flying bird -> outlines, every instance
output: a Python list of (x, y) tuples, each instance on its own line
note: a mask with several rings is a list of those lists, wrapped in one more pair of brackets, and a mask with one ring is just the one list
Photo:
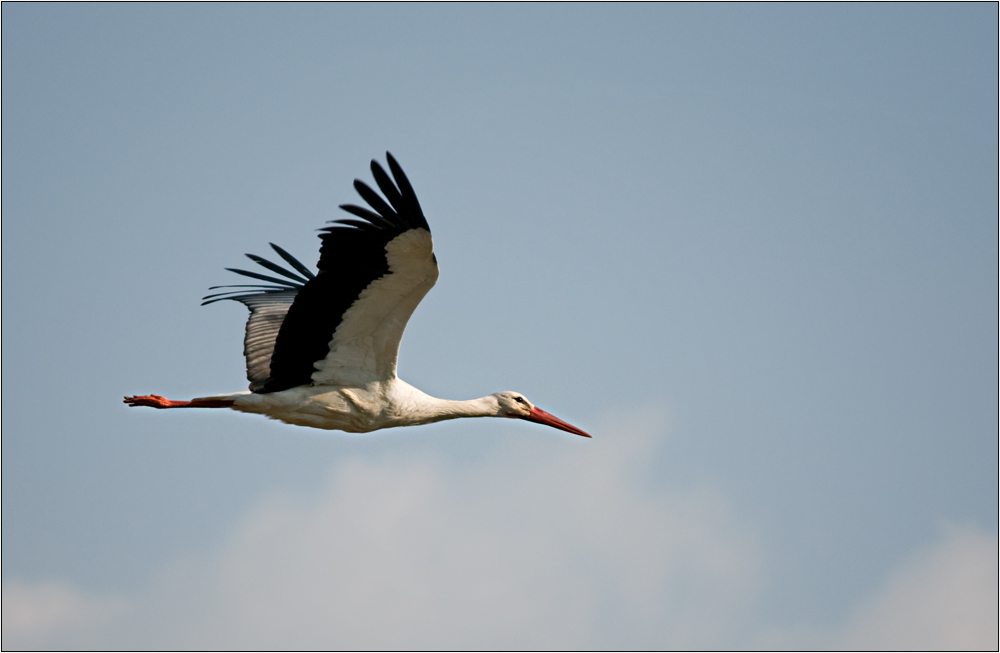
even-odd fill
[(464, 402), (431, 397), (397, 377), (397, 357), (402, 334), (413, 311), (436, 282), (439, 272), (430, 230), (412, 186), (396, 160), (387, 151), (387, 161), (392, 179), (374, 159), (370, 168), (382, 196), (358, 179), (353, 187), (370, 208), (347, 204), (339, 207), (354, 217), (330, 221), (334, 225), (321, 229), (320, 255), (316, 274), (280, 247), (270, 245), (292, 270), (253, 254), (247, 257), (274, 275), (231, 268), (226, 269), (267, 284), (216, 286), (209, 290), (228, 289), (203, 298), (203, 305), (230, 299), (244, 304), (250, 312), (245, 331), (244, 347), (249, 391), (177, 401), (157, 395), (125, 396), (126, 405), (159, 408), (230, 408), (241, 412), (261, 414), (290, 424), (358, 433), (465, 417), (502, 417), (528, 420), (590, 438), (586, 432), (534, 406), (520, 393), (507, 391)]

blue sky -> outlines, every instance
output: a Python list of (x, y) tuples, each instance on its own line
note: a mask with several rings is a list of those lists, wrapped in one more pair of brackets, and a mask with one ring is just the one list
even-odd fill
[[(3, 646), (296, 646), (861, 647), (931, 641), (943, 647), (997, 646), (997, 5), (38, 5), (5, 3), (3, 10)], [(465, 421), (360, 436), (315, 432), (224, 411), (165, 413), (123, 407), (121, 395), (154, 392), (178, 399), (242, 390), (242, 306), (199, 306), (199, 298), (273, 241), (313, 265), (321, 226), (356, 198), (350, 182), (391, 150), (412, 180), (433, 231), (442, 277), (411, 319), (401, 350), (400, 376), (433, 395), (459, 399), (512, 389), (596, 436), (592, 442), (525, 424)]]

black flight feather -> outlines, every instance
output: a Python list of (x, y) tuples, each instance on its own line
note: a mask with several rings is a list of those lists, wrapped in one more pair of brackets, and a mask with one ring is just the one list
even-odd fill
[(387, 151), (387, 161), (394, 178), (403, 198), (406, 200), (406, 212), (417, 220), (413, 223), (415, 227), (430, 229), (424, 217), (417, 197), (407, 177), (393, 156)]
[(371, 170), (378, 186), (384, 196), (397, 214), (403, 213), (403, 199), (399, 191), (379, 164), (374, 160), (371, 161)]
[(372, 189), (362, 181), (356, 179), (354, 182), (354, 187), (359, 194), (372, 208), (378, 214), (388, 221), (391, 216), (396, 218), (396, 213), (390, 205)]
[(349, 204), (339, 206), (343, 210), (370, 222), (374, 226), (380, 228), (391, 228), (392, 224), (380, 215), (364, 208)]
[(224, 268), (227, 270), (245, 276), (275, 283), (290, 287), (297, 287), (302, 284), (297, 284), (286, 280), (245, 270), (229, 268)]
[(312, 279), (315, 276), (309, 268), (304, 265), (282, 248), (273, 243), (269, 243), (272, 248), (276, 252), (287, 262), (308, 279)]
[(246, 256), (263, 267), (289, 278), (298, 283), (303, 284), (308, 280), (285, 269), (280, 266), (269, 261), (259, 256), (251, 254), (246, 254)]

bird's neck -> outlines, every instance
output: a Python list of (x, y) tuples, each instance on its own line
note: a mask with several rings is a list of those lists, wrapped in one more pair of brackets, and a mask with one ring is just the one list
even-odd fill
[(495, 397), (490, 396), (469, 400), (450, 400), (433, 397), (406, 384), (397, 387), (402, 396), (398, 396), (398, 405), (401, 409), (401, 417), (405, 414), (407, 421), (417, 424), (428, 423), (446, 420), (471, 417), (493, 417), (498, 415), (499, 406)]
[(428, 406), (439, 415), (438, 420), (443, 420), (470, 417), (491, 417), (497, 415), (498, 407), (495, 399), (490, 396), (469, 400), (450, 400), (431, 397), (432, 401)]

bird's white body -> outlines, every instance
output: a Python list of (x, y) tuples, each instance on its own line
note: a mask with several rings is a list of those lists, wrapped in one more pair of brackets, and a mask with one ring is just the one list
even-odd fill
[(230, 288), (256, 288), (209, 295), (204, 303), (232, 299), (245, 304), (250, 310), (244, 345), (250, 391), (174, 402), (157, 395), (125, 397), (127, 405), (161, 408), (203, 407), (226, 408), (263, 415), (293, 425), (360, 433), (392, 427), (416, 425), (463, 417), (506, 417), (526, 419), (588, 437), (584, 432), (539, 409), (518, 393), (503, 392), (468, 401), (443, 400), (426, 394), (397, 378), (397, 358), (402, 335), (414, 310), (439, 277), (430, 230), (410, 183), (391, 155), (386, 155), (395, 183), (374, 160), (371, 169), (385, 200), (358, 179), (354, 186), (373, 209), (342, 204), (341, 208), (361, 219), (336, 220), (337, 226), (324, 228), (317, 275), (279, 247), (271, 245), (300, 275), (255, 255), (246, 256), (284, 279), (241, 270), (230, 271), (277, 285), (224, 286)]
[(353, 433), (365, 433), (385, 428), (426, 424), (455, 418), (503, 416), (499, 399), (494, 395), (466, 401), (453, 401), (430, 396), (402, 380), (397, 378), (382, 382), (374, 382), (363, 386), (341, 387), (326, 385), (302, 386), (275, 393), (261, 394), (245, 392), (201, 398), (193, 401), (233, 401), (232, 408), (240, 412), (260, 414), (290, 424), (329, 430), (340, 430)]

